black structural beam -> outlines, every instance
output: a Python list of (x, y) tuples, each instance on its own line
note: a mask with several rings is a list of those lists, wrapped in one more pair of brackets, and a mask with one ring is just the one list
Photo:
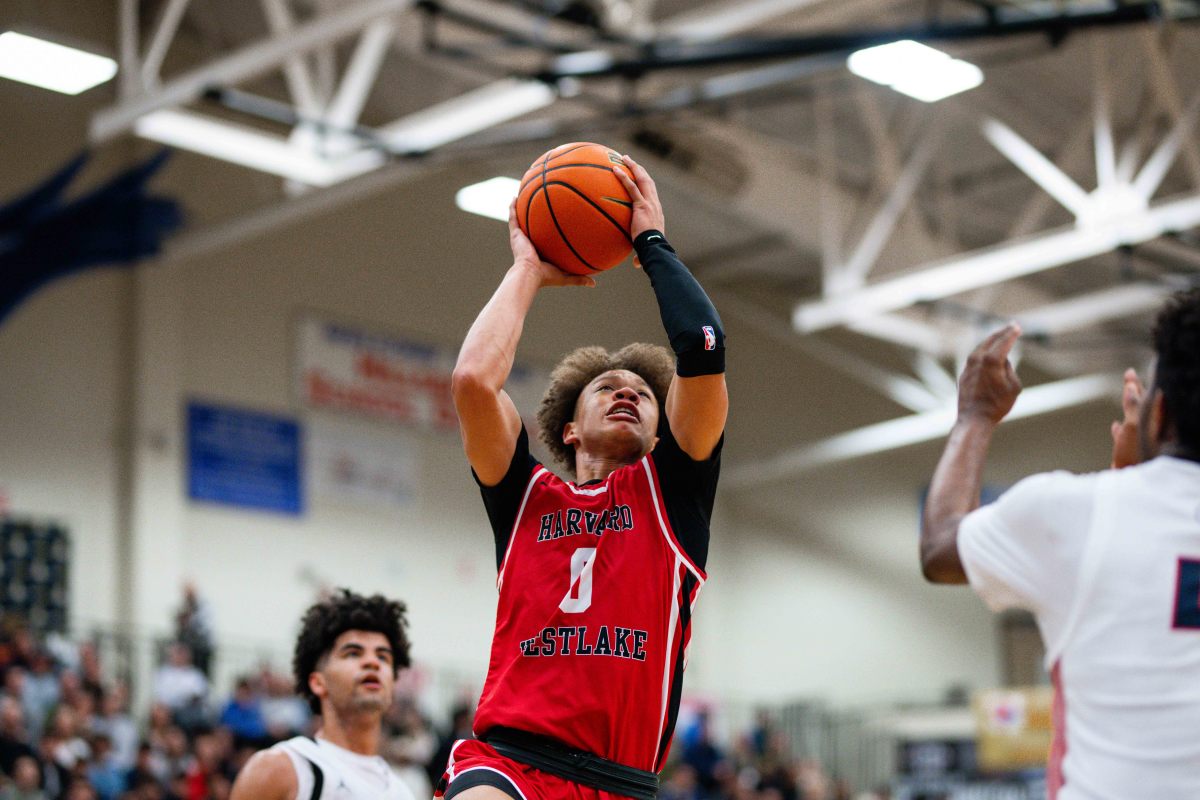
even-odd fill
[[(465, 11), (448, 4), (443, 0), (418, 0), (415, 6), (426, 13), (431, 20), (452, 22), (460, 26), (498, 37), (502, 41), (515, 46), (539, 50), (553, 54), (565, 54), (577, 51), (579, 47), (564, 41), (556, 41), (536, 33), (537, 17), (530, 17), (531, 25), (528, 30), (514, 28), (492, 19)], [(633, 44), (629, 39), (581, 25), (579, 30), (588, 32), (595, 41), (597, 46), (605, 44)]]
[(1109, 9), (1085, 11), (1066, 11), (1051, 15), (1039, 15), (1008, 9), (983, 22), (945, 24), (939, 23), (872, 31), (836, 32), (797, 37), (740, 38), (690, 44), (664, 40), (647, 44), (638, 56), (624, 59), (598, 52), (562, 56), (534, 78), (550, 82), (565, 78), (634, 77), (650, 72), (851, 52), (864, 48), (905, 39), (920, 41), (966, 41), (1036, 34), (1048, 36), (1055, 43), (1080, 30), (1141, 24), (1168, 19), (1183, 21), (1200, 19), (1200, 12), (1195, 3), (1176, 3), (1168, 15), (1160, 2), (1130, 2), (1112, 5)]
[(962, 0), (962, 2), (977, 8), (985, 12), (989, 19), (997, 19), (1000, 11), (999, 4), (990, 0)]

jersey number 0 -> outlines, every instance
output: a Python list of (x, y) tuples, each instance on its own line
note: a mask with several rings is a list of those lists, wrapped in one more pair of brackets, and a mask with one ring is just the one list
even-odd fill
[(587, 610), (590, 606), (592, 601), (592, 582), (595, 548), (577, 548), (572, 555), (570, 567), (571, 571), (569, 589), (559, 605), (560, 610), (565, 613), (580, 613)]

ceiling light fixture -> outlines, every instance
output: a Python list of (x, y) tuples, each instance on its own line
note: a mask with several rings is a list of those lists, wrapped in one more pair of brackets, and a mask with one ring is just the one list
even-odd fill
[(507, 221), (510, 204), (518, 193), (520, 182), (516, 179), (508, 177), (496, 177), (474, 184), (465, 186), (456, 193), (455, 203), (462, 210), (500, 221)]
[(326, 159), (308, 149), (292, 144), (285, 138), (188, 111), (165, 109), (147, 114), (137, 120), (133, 129), (137, 135), (170, 146), (189, 150), (256, 170), (273, 174), (312, 186), (329, 186), (380, 167), (386, 160), (381, 153), (371, 150), (354, 151), (335, 159)]
[(75, 95), (111, 79), (117, 72), (117, 62), (109, 58), (12, 31), (7, 31), (0, 35), (0, 77), (71, 95)]
[(923, 102), (932, 103), (979, 86), (983, 81), (983, 74), (979, 67), (913, 40), (903, 40), (861, 50), (850, 55), (847, 63), (850, 71), (862, 78), (884, 85)]

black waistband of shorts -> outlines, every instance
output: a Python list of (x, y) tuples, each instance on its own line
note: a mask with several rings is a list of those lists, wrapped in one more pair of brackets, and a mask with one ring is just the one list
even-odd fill
[(556, 776), (591, 788), (638, 800), (655, 800), (659, 785), (659, 779), (656, 773), (633, 768), (601, 757), (592, 753), (572, 748), (553, 739), (512, 728), (498, 727), (489, 730), (480, 738), (501, 755)]

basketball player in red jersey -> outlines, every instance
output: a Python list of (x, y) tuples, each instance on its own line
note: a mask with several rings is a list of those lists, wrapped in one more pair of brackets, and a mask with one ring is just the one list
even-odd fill
[(614, 167), (633, 200), (631, 231), (638, 262), (649, 277), (674, 354), (661, 347), (634, 343), (614, 353), (588, 346), (569, 354), (555, 369), (538, 413), (543, 439), (575, 480), (563, 480), (533, 459), (521, 418), (504, 389), (527, 313), (540, 288), (595, 284), (590, 277), (567, 275), (541, 259), (510, 213), (509, 234), (515, 261), (465, 337), (452, 385), (466, 453), (482, 493), (496, 541), (499, 599), (489, 670), (473, 728), (479, 739), (457, 743), (435, 796), (463, 800), (653, 798), (673, 734), (695, 599), (705, 579), (709, 527), (728, 403), (724, 374), (724, 335), (716, 309), (665, 239), (663, 214), (653, 179), (627, 156), (633, 179)]

